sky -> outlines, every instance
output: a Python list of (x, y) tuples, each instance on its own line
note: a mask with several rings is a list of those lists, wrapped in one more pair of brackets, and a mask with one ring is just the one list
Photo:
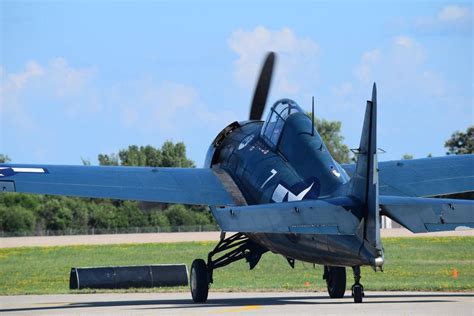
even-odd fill
[(346, 144), (351, 148), (358, 148), (366, 102), (371, 96), (372, 82), (378, 83), (378, 146), (386, 152), (378, 160), (398, 160), (405, 154), (411, 154), (416, 158), (445, 155), (444, 143), (455, 130), (464, 131), (474, 123), (473, 40), (473, 5), (471, 1), (206, 1), (16, 1), (0, 0), (0, 153), (7, 154), (15, 163), (80, 164), (82, 158), (97, 164), (98, 153), (114, 153), (131, 145), (151, 145), (159, 148), (165, 140), (182, 141), (186, 144), (188, 157), (201, 167), (210, 142), (228, 123), (247, 119), (255, 83), (266, 52), (272, 50), (278, 54), (274, 79), (267, 107), (282, 97), (292, 98), (304, 109), (311, 110), (311, 96), (315, 96), (315, 115), (320, 118), (341, 121)]

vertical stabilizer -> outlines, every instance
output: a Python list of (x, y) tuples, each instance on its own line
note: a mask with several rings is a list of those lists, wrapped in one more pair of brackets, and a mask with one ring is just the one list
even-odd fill
[(351, 180), (350, 194), (362, 202), (364, 210), (365, 226), (364, 236), (367, 243), (375, 249), (378, 255), (382, 256), (382, 248), (380, 238), (380, 225), (378, 193), (378, 173), (377, 150), (377, 136), (376, 132), (377, 126), (377, 110), (376, 87), (374, 82), (372, 94), (372, 100), (367, 102), (363, 128), (359, 147), (357, 151), (357, 159), (356, 170)]

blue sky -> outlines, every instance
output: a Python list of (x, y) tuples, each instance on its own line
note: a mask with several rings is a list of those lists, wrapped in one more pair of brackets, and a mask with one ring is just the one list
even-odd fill
[(166, 140), (185, 141), (189, 157), (201, 166), (209, 144), (218, 132), (232, 120), (245, 120), (258, 71), (266, 50), (275, 50), (278, 54), (276, 74), (270, 95), (270, 104), (282, 97), (291, 97), (308, 111), (312, 94), (316, 98), (315, 116), (342, 121), (345, 141), (352, 149), (358, 146), (366, 100), (370, 97), (372, 82), (377, 81), (379, 108), (378, 145), (387, 152), (379, 160), (399, 159), (406, 152), (418, 157), (445, 155), (444, 142), (456, 130), (463, 130), (474, 124), (473, 41), (472, 2), (418, 1), (327, 1), (13, 1), (0, 1), (0, 90), (0, 153), (6, 153), (17, 163), (81, 164), (81, 157), (96, 163), (97, 154), (115, 152), (132, 144), (160, 146)]

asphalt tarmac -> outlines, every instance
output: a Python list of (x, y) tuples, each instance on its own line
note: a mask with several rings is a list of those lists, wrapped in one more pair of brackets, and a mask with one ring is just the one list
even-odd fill
[(426, 315), (474, 315), (474, 293), (410, 292), (367, 292), (363, 304), (355, 304), (350, 296), (340, 299), (329, 299), (326, 293), (271, 293), (267, 292), (223, 293), (211, 292), (207, 304), (194, 304), (190, 297), (190, 293), (150, 293), (96, 294), (42, 295), (0, 296), (0, 314), (29, 315), (45, 314), (50, 315), (66, 314), (97, 315), (127, 315), (132, 314), (159, 315), (200, 315), (225, 314), (272, 315)]

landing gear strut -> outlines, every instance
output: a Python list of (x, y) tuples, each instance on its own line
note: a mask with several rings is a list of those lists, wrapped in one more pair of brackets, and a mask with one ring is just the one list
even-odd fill
[(352, 294), (355, 303), (362, 303), (363, 298), (364, 294), (364, 289), (360, 282), (361, 277), (360, 266), (356, 266), (351, 269), (353, 269), (354, 277), (354, 284), (352, 287)]
[[(213, 271), (218, 268), (223, 267), (231, 263), (245, 258), (249, 265), (250, 269), (253, 269), (257, 264), (264, 253), (269, 250), (255, 243), (243, 234), (242, 233), (238, 233), (226, 238), (222, 234), (221, 239), (214, 249), (214, 250), (209, 253), (207, 263), (202, 259), (197, 259), (193, 261), (190, 274), (190, 283), (192, 298), (195, 303), (203, 303), (207, 300), (210, 283), (213, 283)], [(216, 254), (229, 250), (216, 259), (212, 259)]]

